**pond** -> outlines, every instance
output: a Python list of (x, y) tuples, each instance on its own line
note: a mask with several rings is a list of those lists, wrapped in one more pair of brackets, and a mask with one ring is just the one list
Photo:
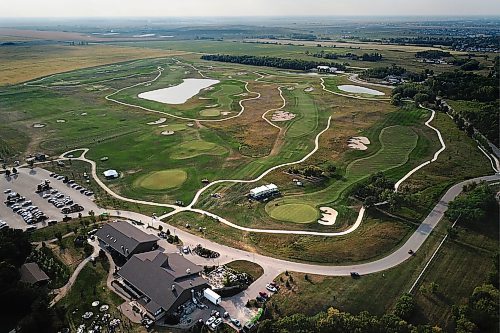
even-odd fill
[(352, 85), (341, 85), (337, 87), (339, 88), (338, 89), (345, 92), (354, 93), (368, 94), (378, 96), (382, 96), (386, 94), (382, 92), (377, 90), (376, 90), (360, 86)]
[(191, 78), (189, 79), (184, 79), (182, 83), (178, 85), (166, 88), (159, 89), (146, 92), (139, 94), (138, 97), (140, 98), (154, 101), (167, 104), (183, 104), (192, 97), (199, 93), (201, 90), (211, 86), (220, 82), (219, 80), (207, 79), (197, 79)]

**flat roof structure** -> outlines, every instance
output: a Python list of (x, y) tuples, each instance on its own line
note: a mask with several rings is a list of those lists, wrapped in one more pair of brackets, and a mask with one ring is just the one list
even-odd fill
[(278, 187), (274, 184), (270, 183), (272, 184), (264, 185), (260, 186), (250, 190), (250, 196), (256, 198), (272, 194), (279, 192)]
[(180, 304), (181, 305), (192, 298), (192, 294), (191, 290), (200, 291), (208, 287), (208, 281), (201, 277), (200, 273), (202, 268), (188, 260), (181, 255), (176, 253), (167, 254), (157, 250), (133, 255), (127, 262), (118, 272), (118, 273), (126, 282), (140, 293), (144, 295), (139, 302), (149, 314), (157, 318), (168, 312), (174, 312)]
[(117, 178), (119, 177), (119, 173), (115, 170), (111, 169), (109, 170), (107, 170), (103, 172), (103, 175), (107, 178)]

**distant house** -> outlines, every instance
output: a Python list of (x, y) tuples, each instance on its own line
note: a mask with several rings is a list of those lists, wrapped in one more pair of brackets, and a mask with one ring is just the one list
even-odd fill
[(50, 279), (43, 270), (41, 270), (37, 263), (30, 262), (32, 263), (27, 263), (23, 264), (20, 268), (20, 274), (21, 276), (20, 281), (32, 285), (43, 285), (47, 283)]
[(336, 67), (324, 66), (317, 66), (317, 71), (320, 73), (333, 73), (337, 72), (338, 69)]
[(118, 275), (123, 279), (124, 285), (128, 287), (137, 298), (137, 302), (145, 313), (156, 320), (160, 319), (167, 313), (172, 313), (177, 311), (180, 306), (193, 298), (196, 294), (201, 295), (204, 289), (209, 288), (208, 281), (199, 275), (202, 269), (179, 254), (167, 254), (157, 250), (134, 255), (130, 258), (124, 266), (118, 271)]
[(132, 255), (153, 250), (158, 247), (157, 242), (159, 239), (157, 236), (143, 232), (136, 227), (125, 221), (118, 221), (116, 222), (112, 222), (105, 225), (100, 229), (95, 234), (99, 241), (100, 245), (109, 251), (113, 254), (117, 254), (125, 259), (129, 259)]
[(279, 193), (279, 191), (278, 187), (274, 184), (270, 184), (266, 185), (260, 186), (250, 190), (249, 196), (254, 199), (258, 200), (266, 198)]
[(119, 173), (115, 170), (111, 169), (110, 170), (106, 170), (103, 174), (104, 175), (106, 179), (114, 179), (119, 177)]

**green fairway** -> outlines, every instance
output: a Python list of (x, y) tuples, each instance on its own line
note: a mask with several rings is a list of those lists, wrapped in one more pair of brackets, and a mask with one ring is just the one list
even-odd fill
[(220, 115), (221, 114), (220, 110), (216, 109), (209, 109), (211, 108), (200, 111), (200, 115), (202, 116), (209, 117), (216, 117)]
[(178, 145), (174, 148), (170, 157), (173, 159), (186, 159), (195, 157), (201, 155), (205, 154), (212, 155), (223, 155), (226, 151), (226, 149), (214, 143), (201, 140), (194, 140), (192, 141), (184, 142)]
[(310, 223), (315, 221), (319, 218), (319, 214), (318, 210), (311, 206), (306, 204), (295, 203), (293, 204), (287, 204), (276, 206), (270, 206), (267, 210), (268, 214), (273, 218), (278, 220), (297, 223)]
[(382, 147), (377, 153), (369, 157), (357, 160), (350, 164), (347, 168), (347, 175), (351, 177), (357, 178), (393, 168), (402, 165), (407, 162), (409, 155), (416, 145), (417, 144), (418, 136), (410, 127), (406, 127), (397, 125), (395, 126), (387, 127), (382, 130), (380, 136), (380, 140)]
[(185, 182), (187, 178), (187, 174), (184, 170), (180, 169), (173, 169), (171, 170), (166, 170), (154, 172), (141, 179), (137, 180), (137, 185), (147, 189), (154, 190), (159, 190), (179, 187)]

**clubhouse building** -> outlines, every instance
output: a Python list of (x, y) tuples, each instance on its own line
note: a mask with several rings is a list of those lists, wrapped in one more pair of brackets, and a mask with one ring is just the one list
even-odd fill
[(128, 259), (135, 254), (150, 251), (158, 248), (157, 243), (159, 239), (157, 236), (145, 233), (129, 223), (124, 221), (119, 221), (106, 224), (100, 229), (95, 234), (98, 239), (101, 246), (107, 250), (113, 255), (117, 255), (123, 257), (124, 259)]
[(154, 320), (158, 320), (168, 313), (173, 314), (182, 310), (181, 305), (195, 298), (202, 298), (203, 290), (210, 287), (207, 281), (200, 275), (202, 268), (188, 260), (182, 255), (178, 253), (163, 253), (164, 249), (158, 246), (159, 237), (144, 232), (130, 223), (123, 221), (107, 223), (95, 233), (101, 247), (112, 254), (114, 259), (119, 259), (123, 264), (117, 272), (117, 281), (123, 290), (138, 307), (143, 316), (147, 316)]
[(204, 289), (209, 288), (208, 282), (200, 275), (202, 268), (186, 259), (181, 255), (176, 253), (167, 254), (157, 250), (138, 254), (132, 256), (127, 262), (117, 273), (122, 279), (123, 284), (135, 295), (136, 301), (145, 314), (155, 320), (161, 319), (165, 314), (179, 312), (180, 306), (196, 297), (199, 298), (202, 294)]

